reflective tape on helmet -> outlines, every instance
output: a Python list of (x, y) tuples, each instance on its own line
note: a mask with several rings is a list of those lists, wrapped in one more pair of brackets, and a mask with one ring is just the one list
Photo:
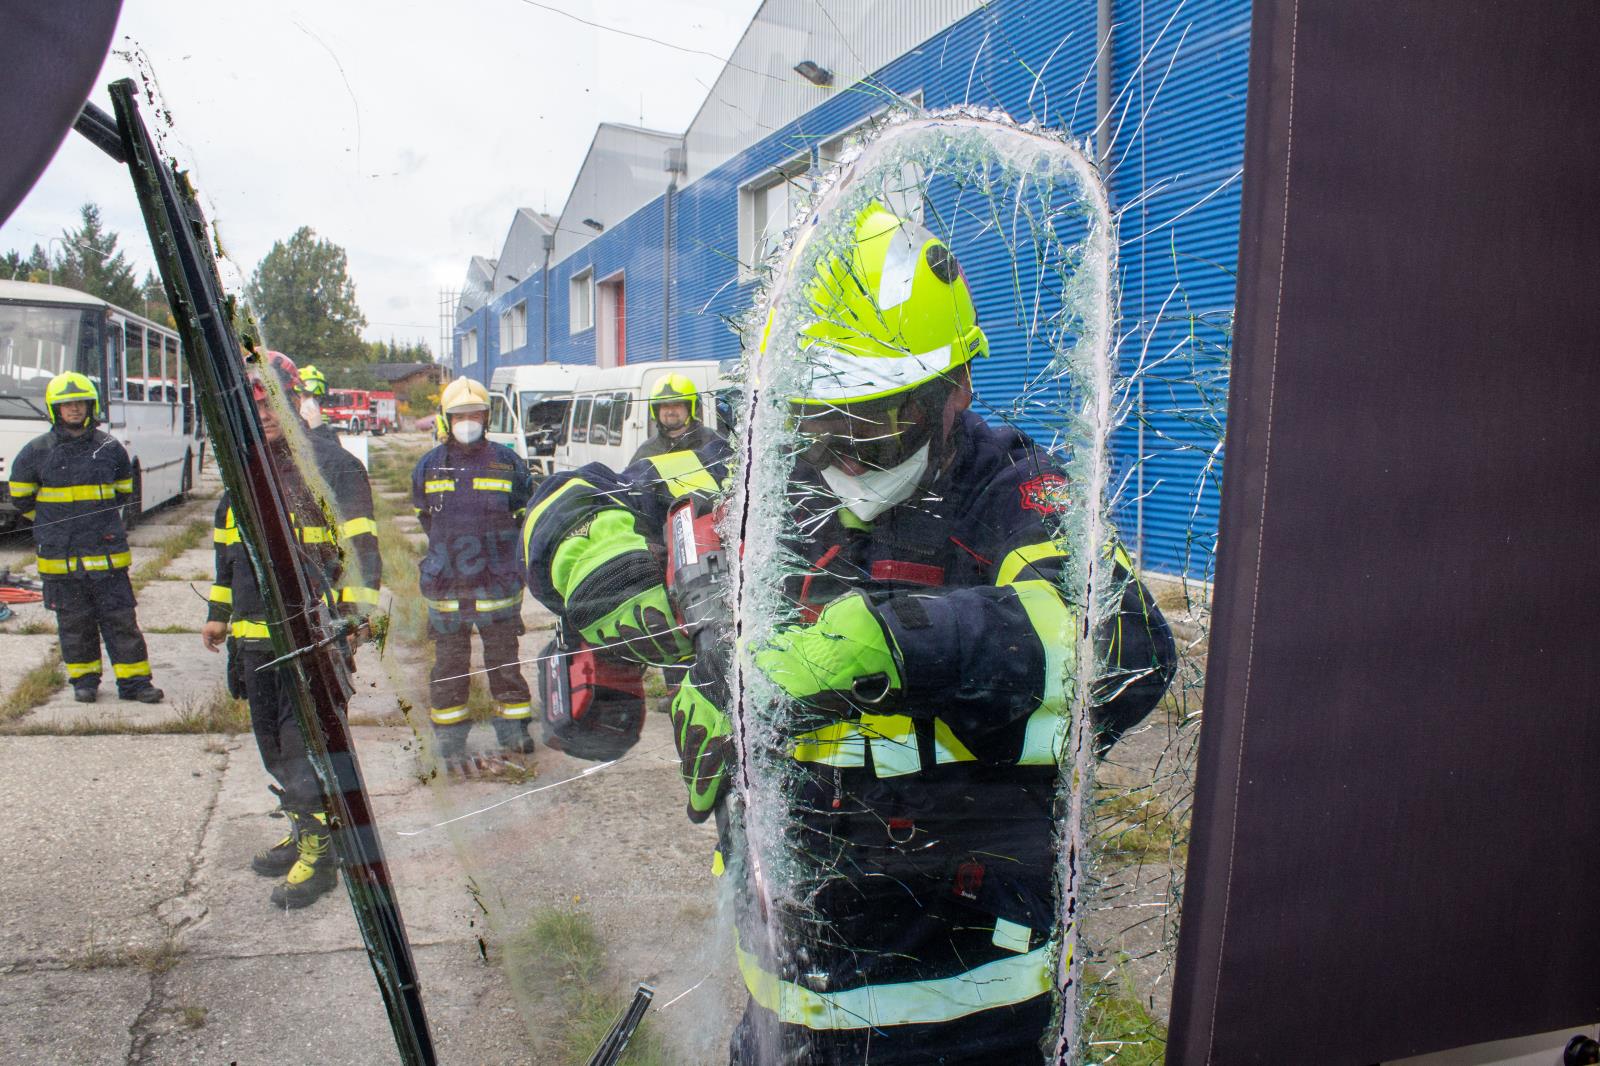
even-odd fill
[(62, 575), (77, 572), (108, 572), (114, 570), (128, 568), (131, 564), (131, 552), (120, 552), (103, 555), (72, 557), (56, 559), (41, 557), (37, 557), (37, 569), (40, 574)]
[(877, 984), (830, 992), (820, 992), (786, 980), (762, 968), (756, 957), (735, 943), (740, 970), (752, 999), (785, 1023), (822, 1031), (948, 1022), (983, 1010), (1020, 1004), (1050, 991), (1054, 944), (1048, 940), (1037, 949), (990, 962), (950, 977), (927, 980)]
[(93, 661), (77, 662), (65, 662), (64, 666), (69, 680), (75, 680), (91, 674), (100, 674), (102, 665), (99, 659)]
[(433, 479), (424, 481), (424, 493), (447, 492), (455, 490), (455, 484), (454, 480), (448, 479)]
[(151, 673), (151, 668), (148, 660), (128, 663), (112, 663), (116, 679), (123, 680), (141, 677), (149, 677)]
[(508, 493), (512, 491), (512, 482), (508, 479), (480, 477), (474, 477), (472, 484), (473, 490), (504, 492)]
[(115, 498), (117, 486), (110, 483), (63, 486), (45, 486), (37, 491), (36, 499), (37, 503), (62, 503), (111, 500)]
[(469, 710), (466, 704), (445, 708), (434, 708), (430, 710), (430, 718), (434, 723), (442, 725), (452, 724), (466, 719), (469, 715)]
[(720, 489), (717, 481), (705, 467), (703, 460), (692, 451), (676, 451), (648, 457), (668, 489), (675, 498), (697, 491), (715, 493)]
[(230, 622), (230, 632), (232, 636), (239, 639), (270, 639), (271, 633), (269, 626), (265, 623), (242, 619)]

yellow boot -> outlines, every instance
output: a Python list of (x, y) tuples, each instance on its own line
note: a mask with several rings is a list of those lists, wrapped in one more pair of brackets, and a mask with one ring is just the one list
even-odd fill
[(331, 839), (325, 812), (296, 815), (298, 859), (289, 870), (284, 881), (273, 890), (271, 901), (276, 906), (292, 909), (307, 906), (337, 885), (336, 871), (337, 861), (331, 850)]

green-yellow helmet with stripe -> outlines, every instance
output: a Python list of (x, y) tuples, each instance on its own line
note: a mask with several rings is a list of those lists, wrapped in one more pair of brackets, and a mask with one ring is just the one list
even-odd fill
[(658, 420), (657, 412), (659, 404), (668, 403), (681, 403), (686, 405), (690, 422), (698, 420), (698, 391), (694, 382), (683, 374), (672, 373), (660, 379), (653, 387), (649, 396), (648, 409), (652, 421)]
[(898, 216), (874, 202), (858, 216), (850, 246), (823, 258), (808, 291), (815, 319), (801, 331), (800, 345), (809, 367), (801, 395), (790, 398), (798, 409), (830, 409), (887, 398), (935, 382), (949, 380), (952, 373), (989, 350), (966, 279), (949, 246), (918, 223)]
[(69, 371), (56, 376), (46, 385), (45, 402), (48, 420), (53, 424), (57, 419), (56, 408), (59, 404), (76, 401), (86, 401), (90, 406), (89, 421), (98, 421), (100, 417), (100, 402), (96, 386), (90, 378), (81, 373)]

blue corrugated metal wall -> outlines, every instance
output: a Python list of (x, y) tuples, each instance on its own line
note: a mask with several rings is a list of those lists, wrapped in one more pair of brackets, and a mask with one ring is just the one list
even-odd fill
[[(1120, 211), (1124, 367), (1147, 363), (1139, 407), (1116, 441), (1125, 482), (1118, 519), (1146, 569), (1204, 575), (1216, 526), (1219, 408), (1224, 397), (1205, 385), (1224, 372), (1234, 289), (1249, 20), (1249, 0), (1114, 0), (1112, 196)], [(740, 342), (727, 324), (749, 306), (754, 285), (738, 281), (738, 188), (884, 107), (882, 86), (903, 95), (921, 91), (926, 107), (976, 102), (1086, 138), (1095, 126), (1095, 5), (1093, 0), (999, 0), (881, 70), (870, 85), (839, 92), (786, 128), (775, 131), (676, 194), (671, 331), (673, 359), (737, 356)], [(657, 359), (662, 351), (664, 199), (657, 199), (550, 270), (550, 359), (592, 364), (595, 331), (568, 332), (568, 295), (571, 276), (591, 266), (597, 279), (624, 272), (629, 363)], [(999, 235), (961, 251), (993, 352), (974, 372), (982, 408), (1028, 425), (1029, 384), (1048, 358), (1017, 324), (1008, 253)], [(459, 328), (480, 328), (479, 375), (485, 379), (503, 362), (537, 362), (542, 352), (541, 275), (534, 275)], [(527, 298), (529, 345), (514, 352), (498, 352), (498, 313)], [(936, 188), (929, 206), (936, 214), (949, 205)]]

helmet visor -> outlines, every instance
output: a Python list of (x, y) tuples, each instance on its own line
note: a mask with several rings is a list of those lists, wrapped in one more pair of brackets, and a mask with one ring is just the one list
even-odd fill
[(800, 459), (820, 469), (836, 465), (842, 460), (871, 469), (888, 470), (900, 465), (925, 444), (931, 435), (933, 418), (911, 392), (873, 401), (818, 409), (794, 410), (794, 428), (801, 442)]

